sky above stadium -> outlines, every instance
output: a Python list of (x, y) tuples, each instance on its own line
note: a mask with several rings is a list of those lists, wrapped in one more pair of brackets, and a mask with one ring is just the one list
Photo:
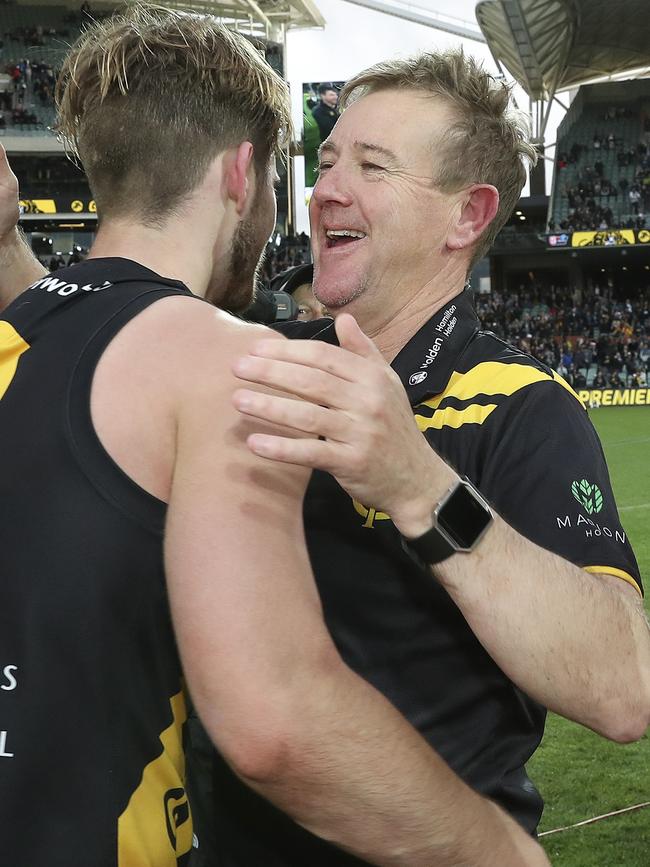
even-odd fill
[[(289, 32), (287, 38), (287, 77), (290, 83), (296, 129), (302, 129), (302, 100), (303, 84), (307, 82), (343, 81), (372, 64), (389, 58), (409, 56), (420, 51), (439, 50), (462, 45), (466, 53), (481, 59), (487, 68), (498, 73), (487, 44), (456, 36), (442, 30), (405, 20), (341, 0), (317, 0), (317, 4), (326, 21), (325, 29), (297, 30)], [(416, 5), (402, 1), (402, 5), (417, 11), (417, 7), (454, 18), (477, 27), (474, 11), (476, 5), (474, 0), (455, 0), (449, 3), (438, 0), (416, 0)], [(308, 230), (303, 158), (296, 157), (296, 220), (299, 230)], [(554, 105), (547, 133), (547, 144), (554, 143), (556, 127), (564, 113), (559, 106)], [(526, 111), (530, 108), (528, 97), (520, 87), (515, 90), (518, 107)], [(547, 172), (547, 192), (550, 188), (551, 167), (549, 162)]]

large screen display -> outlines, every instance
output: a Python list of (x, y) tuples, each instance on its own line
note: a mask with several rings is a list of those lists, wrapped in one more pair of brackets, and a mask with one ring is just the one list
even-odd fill
[(303, 134), (305, 165), (305, 187), (309, 189), (313, 187), (316, 181), (317, 157), (318, 147), (329, 135), (339, 115), (338, 108), (338, 100), (340, 91), (346, 82), (340, 81), (303, 83)]

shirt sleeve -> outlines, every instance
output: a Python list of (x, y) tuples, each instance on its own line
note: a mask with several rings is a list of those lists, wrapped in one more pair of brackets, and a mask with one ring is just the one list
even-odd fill
[(575, 396), (559, 382), (550, 380), (533, 384), (520, 390), (497, 409), (488, 428), (481, 477), (478, 481), (481, 491), (505, 520), (525, 537), (590, 572), (612, 574), (631, 584), (642, 594), (643, 590), (638, 565), (626, 532), (620, 521), (602, 446), (585, 410)]

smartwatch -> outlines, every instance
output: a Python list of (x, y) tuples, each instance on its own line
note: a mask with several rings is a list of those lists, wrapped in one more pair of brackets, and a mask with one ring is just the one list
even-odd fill
[(465, 477), (460, 477), (439, 502), (433, 512), (433, 527), (417, 539), (402, 539), (403, 549), (421, 565), (433, 565), (441, 562), (458, 552), (467, 553), (473, 550), (494, 520), (493, 514), (487, 502), (469, 480)]

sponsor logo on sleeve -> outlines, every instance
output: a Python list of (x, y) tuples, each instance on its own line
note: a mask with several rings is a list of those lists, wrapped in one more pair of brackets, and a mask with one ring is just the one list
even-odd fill
[(580, 481), (573, 481), (571, 490), (574, 497), (583, 507), (589, 515), (598, 513), (602, 510), (603, 504), (603, 499), (602, 494), (598, 486), (589, 482), (585, 478)]
[(572, 530), (576, 529), (584, 533), (586, 538), (598, 538), (603, 537), (611, 539), (621, 544), (626, 544), (626, 532), (619, 526), (612, 528), (596, 521), (591, 517), (600, 513), (604, 505), (604, 499), (599, 486), (585, 479), (572, 481), (571, 492), (574, 498), (580, 505), (583, 511), (579, 511), (574, 514), (556, 515), (556, 523), (559, 530)]

